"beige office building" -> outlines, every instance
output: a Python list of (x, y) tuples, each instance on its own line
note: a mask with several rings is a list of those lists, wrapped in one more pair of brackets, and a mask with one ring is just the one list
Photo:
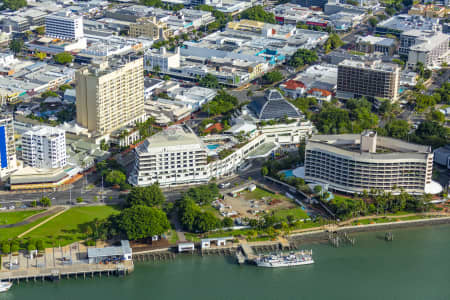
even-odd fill
[(141, 36), (153, 38), (151, 39), (156, 40), (167, 40), (172, 34), (166, 23), (157, 20), (155, 16), (151, 17), (143, 18), (136, 19), (136, 23), (131, 23), (129, 33), (130, 36), (136, 38)]
[(380, 61), (364, 61), (366, 62), (347, 60), (343, 60), (338, 66), (337, 93), (337, 98), (345, 99), (365, 97), (374, 98), (383, 98), (395, 101), (398, 99), (400, 69), (398, 65), (389, 63), (384, 63)]
[(108, 134), (115, 130), (138, 121), (144, 121), (145, 117), (144, 104), (144, 90), (143, 59), (141, 58), (132, 60), (127, 57), (120, 58), (122, 59), (106, 61), (78, 70), (76, 74), (76, 97), (77, 123), (86, 128), (95, 135), (99, 136)]
[(432, 186), (433, 153), (431, 147), (409, 143), (400, 140), (384, 137), (377, 137), (376, 132), (369, 131), (362, 134), (320, 135), (314, 136), (307, 141), (305, 159), (305, 180), (325, 184), (331, 189), (348, 193), (362, 193), (363, 191), (380, 190), (388, 192), (399, 193), (401, 188), (407, 193), (422, 194), (431, 192)]

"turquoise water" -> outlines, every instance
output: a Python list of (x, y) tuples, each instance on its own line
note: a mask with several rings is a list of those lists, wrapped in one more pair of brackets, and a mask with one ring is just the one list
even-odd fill
[(293, 170), (285, 170), (280, 172), (285, 174), (285, 178), (294, 177), (293, 172)]
[(84, 280), (64, 279), (56, 283), (23, 283), (19, 286), (15, 286), (7, 293), (0, 294), (0, 300), (6, 299), (11, 300), (21, 299), (48, 300), (58, 299), (77, 300), (155, 299), (160, 300), (172, 299), (219, 300), (237, 299), (280, 300), (278, 299), (323, 300), (336, 299), (355, 300), (450, 300), (450, 265), (449, 261), (450, 245), (450, 225), (393, 231), (394, 242), (384, 242), (384, 232), (376, 232), (353, 235), (357, 240), (356, 245), (334, 248), (324, 243), (302, 245), (302, 248), (313, 250), (316, 263), (308, 266), (279, 269), (266, 269), (253, 266), (238, 266), (232, 257), (187, 255), (179, 256), (174, 260), (154, 263), (137, 263), (135, 272), (129, 276), (120, 278), (115, 277)]
[(211, 150), (214, 150), (218, 148), (219, 146), (220, 148), (220, 144), (209, 144), (208, 146), (207, 144), (207, 148)]
[(403, 93), (404, 89), (405, 88), (399, 88), (399, 93)]

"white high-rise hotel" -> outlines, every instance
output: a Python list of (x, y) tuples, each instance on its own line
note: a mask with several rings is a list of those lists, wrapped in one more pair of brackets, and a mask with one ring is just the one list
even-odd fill
[(26, 164), (32, 167), (39, 168), (61, 168), (67, 165), (66, 152), (66, 148), (65, 131), (57, 128), (46, 126), (37, 126), (22, 134), (22, 158), (25, 163)]
[(75, 15), (68, 11), (64, 11), (53, 14), (47, 16), (45, 20), (45, 31), (46, 36), (60, 39), (65, 40), (76, 40), (80, 39), (84, 37), (83, 26), (83, 17), (81, 16)]

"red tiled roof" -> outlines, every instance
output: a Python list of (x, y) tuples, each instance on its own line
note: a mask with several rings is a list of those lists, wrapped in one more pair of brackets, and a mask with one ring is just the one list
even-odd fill
[(301, 81), (293, 80), (289, 80), (283, 84), (285, 87), (285, 89), (294, 90), (298, 88), (306, 88), (306, 87)]
[(315, 92), (319, 92), (323, 95), (321, 96), (330, 96), (332, 93), (329, 91), (322, 89), (316, 88), (312, 88), (306, 92), (309, 94), (313, 94)]
[(214, 128), (217, 132), (221, 132), (223, 129), (223, 127), (221, 123), (214, 123), (216, 124), (212, 125), (203, 131), (206, 133), (207, 133), (211, 132)]

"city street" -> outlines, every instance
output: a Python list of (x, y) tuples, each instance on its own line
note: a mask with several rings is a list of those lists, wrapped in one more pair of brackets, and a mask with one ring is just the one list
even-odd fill
[(50, 198), (53, 205), (59, 205), (76, 204), (76, 199), (79, 197), (83, 198), (83, 202), (91, 203), (100, 202), (108, 204), (114, 204), (120, 202), (120, 195), (123, 193), (118, 190), (110, 188), (93, 185), (96, 179), (93, 175), (90, 175), (86, 178), (84, 178), (73, 184), (71, 189), (63, 191), (28, 193), (22, 193), (4, 192), (0, 194), (0, 203), (3, 207), (13, 205), (18, 205), (18, 203), (29, 204), (33, 201), (39, 201), (42, 197), (46, 197)]

